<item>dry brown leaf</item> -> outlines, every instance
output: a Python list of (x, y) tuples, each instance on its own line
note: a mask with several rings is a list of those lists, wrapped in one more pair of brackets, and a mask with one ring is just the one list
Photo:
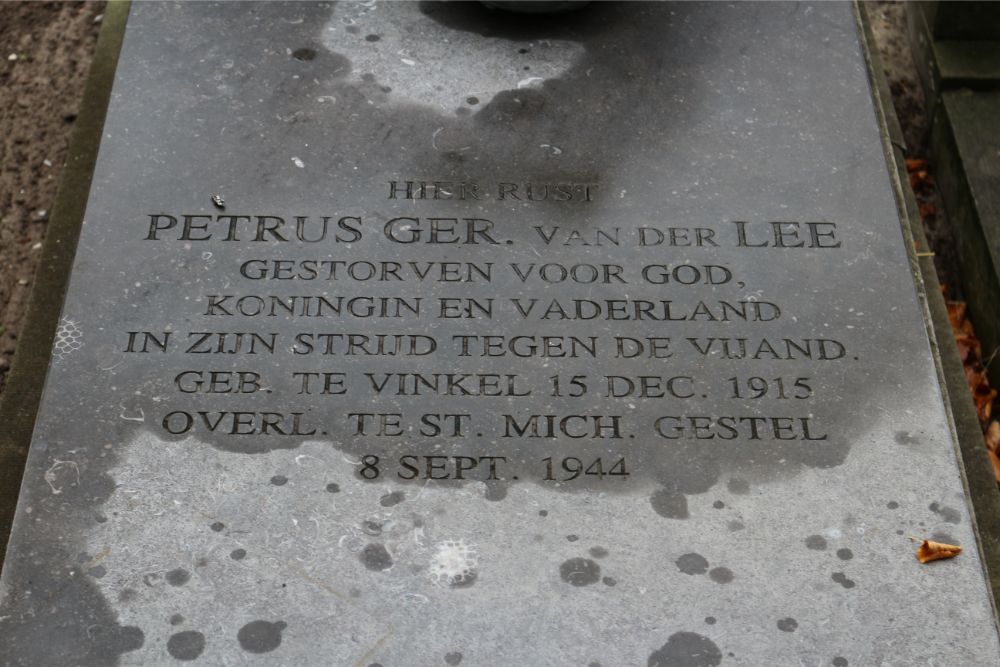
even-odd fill
[(953, 558), (961, 553), (962, 549), (960, 546), (941, 543), (928, 540), (924, 540), (917, 550), (916, 555), (918, 559), (922, 564), (941, 559)]
[(996, 455), (1000, 446), (1000, 422), (994, 420), (990, 425), (985, 434), (985, 439), (988, 450)]
[(927, 168), (928, 164), (926, 160), (917, 158), (909, 158), (905, 160), (905, 165), (907, 172), (912, 172), (925, 169)]
[(991, 462), (995, 478), (999, 484), (1000, 482), (1000, 459), (994, 451), (987, 450), (988, 455)]

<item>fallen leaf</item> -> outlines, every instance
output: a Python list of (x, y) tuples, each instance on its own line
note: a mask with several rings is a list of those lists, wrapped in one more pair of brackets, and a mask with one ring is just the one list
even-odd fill
[(995, 479), (1000, 483), (1000, 459), (995, 452), (991, 450), (987, 450), (988, 455), (990, 459), (994, 473)]
[(988, 450), (996, 454), (1000, 445), (1000, 421), (993, 421), (987, 430), (985, 435), (985, 439)]
[(927, 161), (925, 159), (913, 158), (909, 158), (905, 160), (905, 164), (907, 172), (912, 172), (926, 169), (928, 165)]
[(924, 540), (917, 550), (916, 555), (918, 559), (922, 564), (941, 559), (953, 558), (961, 553), (962, 549), (960, 546), (946, 544), (928, 540)]

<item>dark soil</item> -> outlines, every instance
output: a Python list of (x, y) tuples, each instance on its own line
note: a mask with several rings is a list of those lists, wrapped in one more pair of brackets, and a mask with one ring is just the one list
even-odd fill
[(14, 353), (21, 321), (25, 311), (46, 230), (47, 221), (55, 196), (100, 25), (104, 2), (69, 3), (49, 2), (0, 2), (0, 143), (2, 162), (0, 173), (0, 391)]
[(963, 297), (956, 249), (939, 194), (933, 183), (933, 163), (929, 162), (928, 148), (929, 117), (925, 107), (924, 96), (911, 53), (907, 32), (904, 2), (879, 1), (864, 3), (875, 38), (875, 45), (880, 55), (892, 96), (893, 105), (904, 134), (906, 158), (916, 160), (928, 160), (928, 177), (921, 179), (914, 190), (930, 248), (934, 253), (934, 260), (940, 283), (946, 287), (948, 298), (959, 300)]

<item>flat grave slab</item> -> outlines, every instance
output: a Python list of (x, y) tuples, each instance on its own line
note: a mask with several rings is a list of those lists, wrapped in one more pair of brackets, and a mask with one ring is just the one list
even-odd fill
[[(997, 664), (1000, 656), (993, 612), (950, 426), (894, 200), (852, 4), (601, 4), (553, 17), (509, 15), (477, 4), (369, 3), (134, 4), (0, 587), (4, 664), (548, 665)], [(912, 537), (963, 545), (956, 559), (919, 565)]]

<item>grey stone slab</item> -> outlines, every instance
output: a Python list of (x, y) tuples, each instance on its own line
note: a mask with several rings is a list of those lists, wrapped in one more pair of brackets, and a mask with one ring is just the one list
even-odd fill
[[(908, 262), (850, 4), (599, 4), (554, 19), (504, 16), (472, 4), (137, 4), (130, 17), (106, 128), (2, 579), (2, 656), (8, 664), (166, 664), (191, 657), (205, 664), (441, 665), (993, 664), (1000, 658), (994, 619), (950, 427)], [(967, 547), (957, 559), (919, 566), (910, 536), (941, 538)], [(397, 396), (399, 373), (473, 375), (458, 385)], [(436, 199), (391, 197), (390, 182), (441, 182)], [(244, 384), (195, 385), (187, 371), (247, 373)], [(757, 358), (726, 358), (720, 340), (745, 339)], [(314, 279), (306, 262), (338, 262), (336, 279)], [(324, 215), (333, 222), (323, 242), (296, 240), (296, 220), (312, 240)], [(609, 394), (608, 375), (615, 390), (646, 380), (648, 396)], [(314, 317), (320, 296), (343, 310)], [(204, 349), (196, 332), (228, 333)], [(560, 463), (595, 471), (570, 480)], [(272, 278), (254, 277), (265, 259)], [(365, 459), (379, 456), (377, 479)]]

